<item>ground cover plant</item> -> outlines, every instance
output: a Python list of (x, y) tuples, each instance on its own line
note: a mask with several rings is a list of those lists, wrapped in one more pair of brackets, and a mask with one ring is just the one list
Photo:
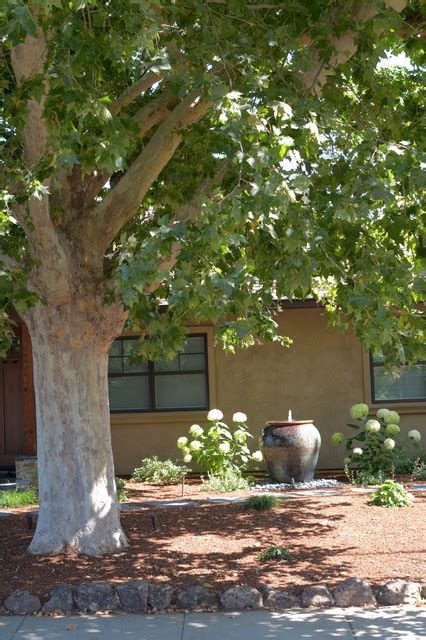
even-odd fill
[(202, 477), (202, 483), (200, 487), (201, 492), (225, 493), (239, 491), (247, 489), (250, 487), (250, 481), (241, 474), (241, 472), (232, 468), (228, 468), (216, 474), (211, 473), (207, 473), (207, 478)]
[(276, 496), (272, 495), (255, 495), (250, 497), (244, 502), (243, 506), (245, 510), (250, 510), (263, 511), (272, 509), (276, 507), (281, 503), (281, 499)]
[[(188, 321), (218, 326), (216, 338), (229, 352), (261, 341), (289, 347), (292, 338), (280, 334), (274, 315), (276, 300), (314, 298), (323, 302), (330, 321), (344, 329), (349, 323), (366, 349), (381, 349), (387, 363), (415, 362), (424, 355), (424, 325), (418, 303), (424, 299), (421, 147), (418, 143), (422, 114), (422, 24), (420, 0), (384, 0), (380, 2), (292, 1), (288, 3), (130, 0), (6, 0), (2, 5), (0, 29), (2, 44), (0, 196), (3, 204), (0, 216), (0, 344), (3, 355), (12, 341), (14, 311), (25, 321), (31, 336), (38, 421), (39, 492), (42, 499), (31, 554), (47, 554), (74, 549), (77, 554), (98, 555), (127, 547), (117, 508), (103, 509), (116, 501), (108, 399), (108, 349), (124, 330), (143, 334), (136, 347), (136, 355), (150, 361), (171, 357), (183, 348)], [(388, 55), (404, 51), (408, 64), (382, 66)]]
[(288, 549), (278, 545), (273, 545), (261, 551), (258, 555), (258, 559), (264, 562), (269, 560), (286, 561), (293, 561), (293, 556), (288, 550)]
[(190, 469), (186, 466), (180, 465), (180, 464), (169, 459), (162, 460), (157, 456), (143, 459), (140, 467), (136, 467), (130, 479), (135, 482), (151, 482), (157, 484), (175, 484), (181, 482), (184, 475), (188, 473)]
[(405, 490), (404, 485), (393, 480), (388, 480), (380, 486), (374, 493), (372, 499), (367, 503), (370, 505), (392, 508), (397, 507), (403, 507), (410, 506), (413, 500), (413, 496)]
[(38, 495), (36, 490), (32, 488), (25, 490), (10, 490), (0, 491), (0, 508), (13, 508), (28, 505), (34, 505), (38, 504)]
[[(376, 419), (368, 418), (369, 406), (363, 403), (352, 405), (349, 413), (354, 421), (347, 424), (355, 433), (347, 437), (341, 432), (334, 433), (331, 438), (332, 445), (339, 446), (345, 441), (346, 456), (343, 461), (346, 474), (350, 482), (357, 484), (377, 484), (383, 482), (387, 476), (393, 475), (399, 459), (404, 460), (404, 450), (407, 446), (406, 442), (402, 443), (399, 424), (401, 419), (397, 412), (386, 408), (380, 408), (376, 414)], [(421, 439), (421, 433), (415, 429), (411, 429), (408, 434), (408, 440), (412, 445), (412, 450), (418, 454), (421, 449), (419, 444)]]

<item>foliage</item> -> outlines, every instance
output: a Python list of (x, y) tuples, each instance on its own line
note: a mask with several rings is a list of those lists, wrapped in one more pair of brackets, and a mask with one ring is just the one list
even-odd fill
[(208, 426), (204, 428), (194, 423), (189, 430), (189, 438), (185, 436), (178, 438), (177, 445), (183, 454), (183, 462), (188, 463), (193, 459), (202, 470), (221, 476), (229, 469), (239, 472), (245, 471), (250, 461), (261, 462), (262, 455), (260, 451), (251, 453), (246, 441), (253, 437), (249, 432), (246, 424), (247, 416), (241, 412), (234, 413), (233, 417), (234, 427), (230, 428), (226, 423), (222, 421), (223, 415), (219, 409), (213, 409), (207, 413)]
[(411, 474), (413, 471), (416, 464), (419, 465), (426, 463), (426, 452), (420, 444), (414, 442), (409, 446), (401, 446), (398, 452), (398, 456), (395, 462), (395, 474)]
[(425, 481), (426, 479), (426, 462), (424, 461), (419, 458), (415, 461), (411, 474), (412, 480), (417, 481)]
[(37, 490), (30, 488), (26, 490), (10, 490), (0, 491), (0, 508), (12, 508), (29, 505), (37, 505), (39, 500)]
[[(415, 0), (399, 13), (388, 3), (375, 3), (367, 20), (353, 19), (352, 3), (336, 5), (335, 0), (279, 3), (211, 2), (89, 1), (6, 0), (1, 13), (2, 67), (0, 136), (4, 142), (0, 190), (3, 206), (0, 222), (1, 252), (17, 261), (17, 267), (3, 261), (0, 273), (0, 309), (23, 311), (44, 299), (32, 267), (38, 259), (32, 225), (16, 214), (20, 206), (49, 200), (50, 214), (63, 244), (82, 254), (105, 236), (104, 274), (96, 274), (96, 285), (105, 287), (105, 300), (121, 299), (129, 315), (128, 328), (145, 327), (149, 338), (140, 342), (140, 354), (151, 359), (173, 355), (182, 345), (186, 320), (219, 322), (218, 339), (230, 352), (260, 340), (290, 345), (290, 337), (279, 336), (273, 310), (277, 300), (313, 296), (324, 301), (331, 322), (343, 328), (350, 322), (366, 348), (381, 348), (388, 363), (412, 362), (424, 352), (424, 328), (418, 303), (424, 296), (421, 188), (421, 146), (417, 141), (421, 123), (422, 39), (419, 1)], [(178, 131), (180, 138), (162, 164), (154, 167), (160, 130), (193, 91), (209, 104), (205, 117)], [(17, 83), (11, 70), (11, 51), (27, 37), (41, 33), (48, 33), (46, 61), (34, 76)], [(22, 155), (27, 105), (30, 98), (43, 102), (48, 144), (35, 164), (29, 167)], [(114, 217), (120, 223), (113, 238), (107, 236), (96, 213), (124, 184), (126, 197), (114, 198)], [(356, 46), (339, 67), (332, 63), (336, 37), (355, 33)], [(410, 65), (383, 68), (380, 62), (388, 53), (406, 51)], [(143, 77), (157, 80), (117, 107), (117, 101)], [(224, 175), (203, 191), (194, 215), (186, 215), (201, 187), (219, 173), (226, 157)], [(6, 313), (0, 316), (3, 352), (11, 334)], [(135, 187), (149, 174), (151, 182), (139, 193)], [(150, 162), (140, 162), (145, 151)]]
[(273, 545), (268, 548), (261, 551), (257, 556), (259, 560), (264, 561), (272, 560), (285, 561), (292, 561), (293, 557), (291, 553), (285, 548), (277, 545)]
[(116, 485), (117, 497), (119, 502), (122, 502), (126, 500), (127, 496), (127, 494), (125, 486), (125, 482), (122, 478), (116, 477), (115, 479)]
[(250, 497), (244, 502), (243, 506), (245, 510), (255, 510), (260, 511), (269, 510), (275, 508), (279, 505), (281, 501), (277, 496), (271, 495), (255, 495)]
[[(364, 404), (357, 404), (350, 409), (350, 413), (355, 422), (347, 425), (357, 433), (346, 438), (345, 448), (347, 453), (344, 462), (345, 470), (351, 470), (348, 479), (357, 483), (369, 484), (392, 472), (399, 457), (401, 446), (399, 442), (400, 426), (399, 428), (400, 417), (398, 413), (384, 408), (379, 409), (376, 414), (376, 419), (368, 419), (369, 407)], [(331, 437), (331, 443), (338, 447), (345, 439), (344, 433), (338, 432)], [(417, 430), (411, 430), (408, 435), (413, 442), (413, 447), (418, 445), (420, 434)]]
[(370, 471), (361, 469), (359, 470), (351, 469), (348, 464), (345, 464), (345, 468), (344, 466), (346, 476), (349, 482), (354, 485), (378, 485), (383, 483), (386, 479), (385, 475), (381, 470), (376, 473), (371, 473)]
[(372, 498), (367, 504), (372, 505), (392, 508), (393, 507), (401, 507), (410, 506), (413, 500), (413, 496), (407, 492), (402, 484), (392, 480), (388, 480), (378, 488), (374, 493)]
[(131, 481), (138, 482), (150, 482), (163, 485), (170, 484), (175, 484), (181, 481), (183, 476), (189, 472), (189, 468), (169, 459), (162, 460), (157, 456), (143, 459), (141, 462), (141, 466), (135, 469), (131, 477)]
[(210, 492), (225, 493), (244, 490), (249, 488), (250, 484), (249, 480), (242, 476), (240, 471), (231, 467), (230, 467), (217, 474), (209, 473), (207, 475), (207, 480), (203, 479), (200, 491), (205, 492)]

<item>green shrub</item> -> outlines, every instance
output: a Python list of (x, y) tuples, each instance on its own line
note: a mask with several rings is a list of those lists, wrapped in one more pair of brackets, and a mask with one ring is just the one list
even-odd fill
[(248, 480), (242, 476), (240, 471), (232, 468), (224, 470), (222, 473), (218, 474), (207, 473), (207, 480), (203, 480), (200, 491), (211, 492), (224, 493), (243, 490), (249, 488), (250, 484)]
[(10, 490), (0, 491), (0, 507), (5, 508), (12, 508), (29, 505), (37, 505), (39, 500), (37, 491), (34, 488), (30, 488), (26, 490)]
[(115, 477), (117, 497), (119, 502), (123, 502), (127, 497), (127, 493), (125, 489), (125, 481), (119, 477)]
[(208, 427), (204, 428), (196, 424), (192, 425), (189, 430), (189, 437), (181, 436), (177, 441), (177, 446), (181, 450), (184, 463), (189, 463), (193, 458), (201, 470), (217, 476), (222, 476), (226, 470), (232, 468), (241, 472), (246, 470), (250, 461), (262, 462), (262, 454), (260, 450), (251, 453), (247, 443), (248, 439), (253, 437), (249, 432), (246, 425), (247, 417), (243, 412), (234, 412), (233, 419), (234, 427), (232, 428), (222, 421), (223, 415), (219, 409), (211, 409), (207, 415), (207, 419), (210, 423)]
[(292, 561), (293, 557), (289, 551), (285, 548), (277, 545), (273, 545), (268, 548), (261, 551), (257, 556), (259, 560), (264, 561), (272, 560), (285, 561)]
[(243, 504), (244, 510), (254, 510), (261, 511), (268, 510), (272, 509), (276, 507), (280, 504), (280, 500), (277, 496), (271, 495), (254, 495), (247, 499)]
[(414, 466), (411, 473), (412, 480), (419, 481), (425, 481), (426, 479), (426, 463), (419, 458), (415, 462)]
[[(351, 470), (352, 475), (347, 473), (349, 481), (355, 480), (359, 484), (358, 477), (364, 480), (369, 477), (379, 479), (382, 475), (386, 476), (393, 472), (401, 456), (401, 444), (398, 440), (400, 432), (399, 422), (400, 418), (399, 414), (395, 411), (384, 408), (378, 409), (375, 420), (368, 417), (369, 407), (364, 402), (351, 406), (350, 415), (355, 422), (348, 423), (349, 427), (355, 431), (354, 435), (347, 437), (341, 432), (334, 433), (331, 438), (332, 445), (338, 446), (346, 440), (345, 448), (347, 453), (344, 462), (345, 471)], [(421, 433), (414, 429), (408, 432), (408, 437), (413, 449), (420, 448)], [(369, 485), (371, 482), (362, 482)]]
[(367, 504), (372, 505), (386, 507), (401, 507), (410, 506), (413, 500), (413, 496), (407, 492), (402, 484), (389, 479), (375, 491), (372, 498)]
[(426, 463), (426, 452), (418, 443), (413, 443), (410, 447), (404, 446), (399, 449), (397, 458), (395, 461), (395, 473), (407, 475), (413, 473), (414, 468)]
[(350, 469), (348, 465), (345, 465), (345, 473), (348, 480), (351, 484), (358, 485), (378, 485), (383, 483), (386, 479), (385, 474), (381, 471), (377, 472), (374, 474), (368, 471), (360, 470)]
[(189, 468), (180, 464), (169, 459), (161, 460), (156, 455), (150, 458), (146, 458), (141, 461), (141, 466), (135, 469), (131, 477), (131, 481), (138, 482), (150, 482), (163, 485), (168, 484), (175, 484), (181, 481), (182, 477), (189, 472)]

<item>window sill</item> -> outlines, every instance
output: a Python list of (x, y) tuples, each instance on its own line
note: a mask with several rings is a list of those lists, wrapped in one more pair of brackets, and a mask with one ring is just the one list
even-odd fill
[[(401, 414), (422, 414), (426, 413), (426, 401), (405, 402), (401, 401), (402, 402), (395, 402), (371, 403), (371, 409), (375, 412), (381, 408), (386, 408), (390, 410), (394, 410)], [(372, 411), (369, 413), (373, 413)]]
[(202, 421), (206, 422), (207, 410), (196, 410), (192, 411), (179, 411), (157, 412), (120, 413), (110, 413), (111, 425), (134, 424), (140, 424), (147, 425), (163, 423), (181, 423), (190, 425), (195, 422)]

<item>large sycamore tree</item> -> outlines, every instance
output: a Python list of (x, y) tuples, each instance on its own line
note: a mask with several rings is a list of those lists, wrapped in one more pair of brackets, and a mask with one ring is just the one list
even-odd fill
[[(390, 363), (415, 361), (424, 345), (419, 303), (422, 298), (421, 164), (419, 138), (421, 110), (420, 75), (422, 36), (421, 3), (398, 0), (171, 0), (5, 0), (1, 9), (2, 26), (0, 135), (3, 148), (0, 175), (3, 209), (0, 219), (0, 320), (3, 352), (11, 339), (13, 309), (26, 321), (32, 340), (38, 440), (40, 512), (30, 552), (43, 555), (71, 549), (89, 555), (111, 552), (127, 546), (117, 507), (110, 436), (106, 357), (113, 341), (125, 328), (143, 333), (137, 347), (137, 357), (170, 356), (183, 346), (185, 322), (212, 321), (218, 324), (218, 338), (229, 351), (263, 339), (289, 345), (291, 338), (277, 335), (274, 317), (280, 300), (311, 297), (322, 300), (333, 323), (352, 327), (366, 348), (381, 349)], [(383, 65), (387, 55), (402, 56), (406, 64)]]

